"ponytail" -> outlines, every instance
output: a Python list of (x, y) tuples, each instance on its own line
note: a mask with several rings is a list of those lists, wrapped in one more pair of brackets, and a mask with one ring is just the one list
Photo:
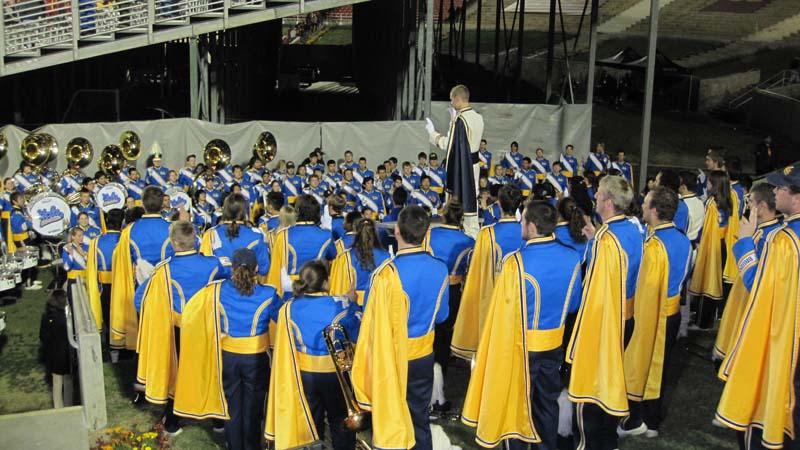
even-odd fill
[(245, 296), (249, 296), (253, 294), (255, 285), (256, 274), (254, 269), (244, 265), (233, 268), (233, 273), (231, 281), (239, 293)]
[(356, 251), (356, 255), (359, 262), (364, 269), (371, 272), (375, 267), (375, 260), (373, 250), (375, 248), (380, 248), (380, 246), (374, 221), (373, 220), (364, 218), (365, 219), (358, 219), (354, 224), (353, 228), (356, 234), (353, 247)]
[(568, 227), (569, 233), (573, 240), (580, 243), (586, 242), (587, 240), (582, 231), (585, 225), (585, 213), (577, 204), (575, 199), (571, 197), (563, 197), (557, 204), (557, 208), (560, 220), (568, 222)]
[(300, 298), (310, 293), (321, 292), (328, 278), (328, 271), (326, 266), (321, 260), (313, 260), (304, 264), (300, 269), (297, 280), (293, 281), (292, 286), (292, 291), (295, 298)]

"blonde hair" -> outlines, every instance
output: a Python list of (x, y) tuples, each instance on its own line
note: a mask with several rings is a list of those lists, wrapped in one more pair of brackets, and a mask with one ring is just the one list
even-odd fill
[(469, 90), (465, 85), (460, 84), (453, 87), (450, 92), (450, 97), (456, 97), (460, 99), (465, 102), (469, 102), (470, 95)]
[(279, 214), (279, 224), (278, 228), (286, 228), (295, 225), (297, 219), (297, 215), (294, 207), (289, 205), (285, 205), (280, 209)]
[(610, 175), (604, 177), (600, 180), (599, 187), (612, 202), (616, 212), (621, 214), (627, 211), (633, 199), (633, 191), (626, 179), (620, 176), (614, 176)]
[(169, 232), (170, 240), (178, 245), (182, 251), (190, 250), (194, 248), (196, 241), (196, 236), (194, 227), (191, 222), (181, 220), (170, 223)]

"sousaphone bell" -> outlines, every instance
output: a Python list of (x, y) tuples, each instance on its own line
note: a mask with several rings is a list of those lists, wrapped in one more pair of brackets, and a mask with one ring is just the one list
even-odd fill
[(260, 133), (253, 147), (253, 155), (265, 163), (272, 161), (276, 157), (278, 148), (276, 139), (273, 134), (265, 130), (264, 132)]

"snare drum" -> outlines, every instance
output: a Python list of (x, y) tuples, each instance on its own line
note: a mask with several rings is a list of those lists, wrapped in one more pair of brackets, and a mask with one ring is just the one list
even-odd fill
[(111, 182), (113, 183), (108, 183), (99, 189), (96, 200), (98, 205), (103, 212), (106, 213), (113, 209), (123, 209), (125, 206), (125, 202), (127, 195), (127, 190), (122, 184)]
[(179, 188), (171, 188), (166, 191), (166, 195), (170, 198), (170, 205), (173, 210), (178, 210), (179, 206), (183, 206), (184, 210), (191, 213), (192, 205), (192, 201), (190, 196), (183, 190)]
[(67, 201), (59, 195), (51, 192), (47, 192), (36, 195), (32, 198), (29, 204), (28, 209), (32, 224), (32, 228), (42, 236), (57, 236), (62, 234), (67, 228), (71, 212)]

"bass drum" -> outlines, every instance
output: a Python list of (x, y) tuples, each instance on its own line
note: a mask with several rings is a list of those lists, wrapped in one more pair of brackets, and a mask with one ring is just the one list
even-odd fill
[(127, 191), (122, 184), (111, 182), (113, 183), (108, 183), (99, 189), (96, 200), (98, 205), (103, 212), (106, 213), (113, 209), (124, 209), (127, 195)]
[(186, 193), (183, 189), (177, 188), (171, 188), (166, 191), (166, 195), (170, 198), (170, 205), (173, 210), (177, 211), (180, 206), (183, 206), (184, 210), (191, 213), (192, 205), (192, 200), (188, 193)]
[(57, 237), (64, 233), (68, 226), (71, 213), (68, 203), (64, 198), (57, 194), (50, 192), (35, 195), (29, 202), (28, 209), (34, 231), (43, 236), (50, 237)]

